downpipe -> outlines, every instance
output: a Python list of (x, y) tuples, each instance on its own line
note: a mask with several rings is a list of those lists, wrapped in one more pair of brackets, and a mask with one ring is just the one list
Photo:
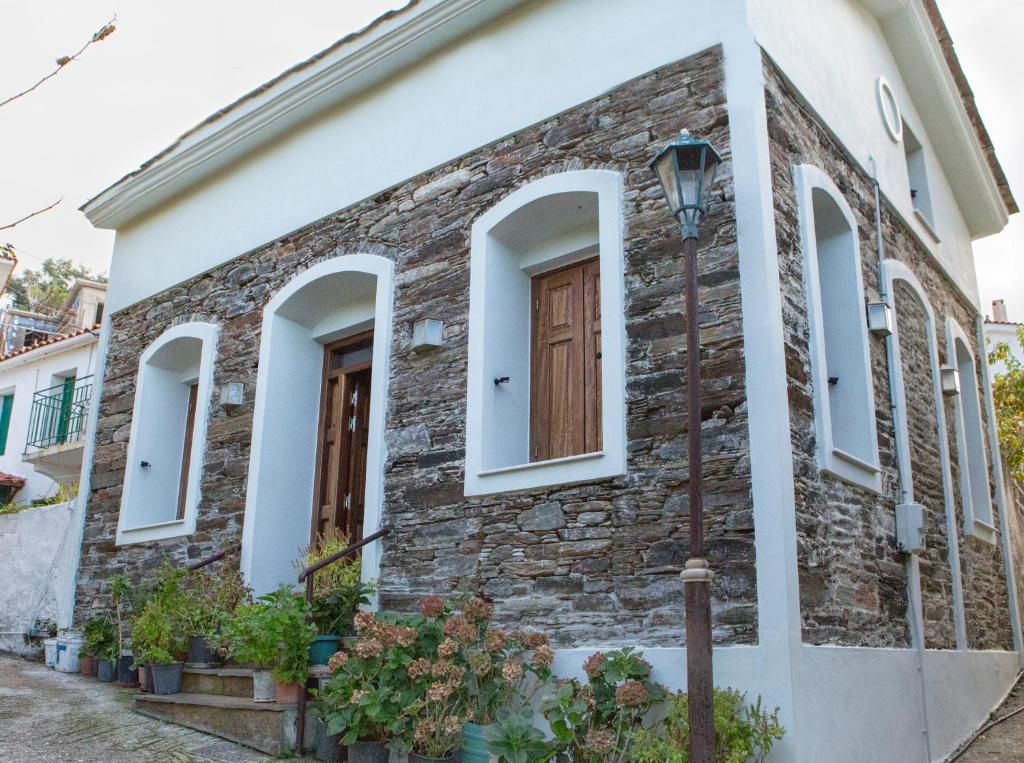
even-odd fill
[[(933, 761), (930, 734), (924, 654), (925, 650), (925, 635), (923, 617), (923, 601), (920, 576), (920, 559), (917, 552), (912, 552), (907, 563), (911, 634), (916, 658), (922, 717), (922, 729), (927, 763)], [(897, 393), (892, 370), (900, 360), (896, 356), (893, 335), (884, 337), (888, 374), (889, 402), (893, 425), (893, 438), (897, 453), (897, 470), (899, 499), (902, 504), (912, 501), (911, 476), (905, 472), (903, 461), (899, 456), (899, 431), (896, 425), (897, 405)], [(888, 293), (884, 263), (885, 259), (881, 215), (881, 196), (877, 173), (877, 165), (874, 157), (869, 157), (874, 196), (875, 228), (878, 257), (878, 289), (881, 300), (889, 304), (895, 319), (896, 314), (894, 296)]]

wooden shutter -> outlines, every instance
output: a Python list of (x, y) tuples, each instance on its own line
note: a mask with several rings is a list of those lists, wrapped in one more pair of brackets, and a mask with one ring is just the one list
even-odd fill
[(189, 387), (185, 428), (177, 505), (177, 519), (183, 519), (185, 515), (188, 483), (191, 461), (193, 437), (197, 404), (198, 384), (192, 383)]
[(532, 286), (531, 431), (531, 461), (549, 460), (599, 450), (601, 446), (600, 397), (600, 343), (599, 264), (593, 260), (534, 277)]
[(14, 395), (6, 395), (1, 398), (0, 409), (0, 455), (4, 455), (6, 451), (6, 446), (8, 438), (12, 408)]

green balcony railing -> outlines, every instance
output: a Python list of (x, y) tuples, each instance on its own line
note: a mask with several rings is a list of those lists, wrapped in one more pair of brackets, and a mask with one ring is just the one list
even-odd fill
[(61, 384), (35, 392), (30, 415), (26, 451), (31, 448), (43, 449), (80, 440), (84, 432), (92, 389), (92, 376), (80, 378), (69, 377)]

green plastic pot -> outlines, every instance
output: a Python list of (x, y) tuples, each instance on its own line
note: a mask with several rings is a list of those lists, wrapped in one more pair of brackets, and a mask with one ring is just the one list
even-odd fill
[(463, 726), (462, 737), (462, 743), (460, 759), (461, 763), (490, 763), (490, 754), (488, 748), (488, 732), (492, 725), (481, 725), (468, 722)]
[(311, 665), (327, 665), (331, 656), (338, 651), (341, 640), (340, 636), (334, 635), (318, 635), (314, 639), (309, 648), (309, 659)]

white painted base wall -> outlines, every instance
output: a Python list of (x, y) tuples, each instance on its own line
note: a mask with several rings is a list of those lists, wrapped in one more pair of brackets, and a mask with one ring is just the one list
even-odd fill
[[(781, 707), (780, 718), (787, 732), (770, 757), (771, 763), (789, 762), (808, 763), (925, 763), (924, 722), (915, 651), (908, 649), (881, 649), (801, 645), (793, 653), (795, 707)], [(924, 655), (928, 722), (934, 761), (944, 761), (988, 716), (1003, 699), (1018, 670), (1019, 656), (1016, 652), (929, 651)], [(715, 685), (745, 691), (751, 702), (760, 694), (769, 708), (784, 704), (778, 667), (783, 663), (773, 659), (770, 649), (760, 646), (718, 648), (714, 652)], [(653, 666), (654, 678), (673, 690), (686, 689), (686, 649), (644, 648), (644, 656)], [(553, 667), (558, 675), (586, 680), (581, 665), (597, 648), (558, 649)]]
[(61, 589), (70, 578), (74, 557), (73, 541), (69, 539), (72, 529), (73, 509), (71, 503), (25, 510), (17, 514), (0, 516), (0, 635), (0, 650), (23, 654), (31, 653), (33, 648), (26, 646), (23, 636), (38, 618), (62, 624), (70, 619), (70, 612), (65, 610), (67, 605)]

